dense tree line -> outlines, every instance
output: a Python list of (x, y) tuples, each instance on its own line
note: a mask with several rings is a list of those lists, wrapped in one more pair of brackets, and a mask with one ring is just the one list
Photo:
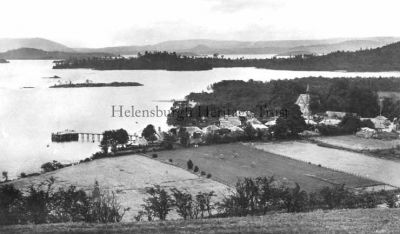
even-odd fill
[[(255, 113), (257, 117), (266, 115), (265, 110), (269, 110), (284, 109), (287, 104), (294, 103), (300, 94), (305, 93), (308, 84), (310, 88), (311, 106), (313, 113), (324, 112), (328, 110), (355, 113), (363, 117), (374, 117), (379, 114), (379, 102), (377, 94), (378, 91), (395, 91), (400, 92), (400, 79), (396, 78), (334, 78), (308, 77), (288, 80), (272, 80), (268, 82), (256, 81), (251, 80), (245, 81), (228, 80), (215, 83), (210, 86), (211, 92), (191, 93), (185, 98), (192, 100), (203, 106), (215, 106), (216, 109), (223, 109), (227, 107), (234, 107), (239, 110), (249, 110)], [(398, 103), (391, 101), (385, 101), (391, 105), (384, 105), (384, 114), (399, 113)]]
[(157, 51), (155, 52), (146, 52), (143, 54), (139, 53), (137, 57), (123, 58), (125, 57), (102, 57), (80, 58), (75, 58), (62, 61), (57, 61), (53, 67), (54, 69), (77, 68), (88, 68), (100, 70), (209, 70), (213, 67), (206, 61), (197, 59), (193, 57), (183, 56), (176, 53), (162, 52)]

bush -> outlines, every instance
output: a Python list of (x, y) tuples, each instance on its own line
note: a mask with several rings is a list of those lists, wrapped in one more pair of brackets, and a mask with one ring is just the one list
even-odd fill
[(89, 214), (88, 213), (87, 221), (92, 222), (99, 222), (103, 223), (116, 222), (120, 222), (122, 219), (125, 213), (130, 208), (123, 209), (119, 202), (117, 200), (114, 192), (109, 193), (107, 192), (101, 192), (97, 180), (95, 184), (91, 199)]
[(345, 133), (352, 134), (359, 130), (361, 126), (361, 122), (359, 118), (351, 115), (346, 115), (342, 120), (339, 125), (339, 126)]
[(207, 178), (211, 178), (212, 176), (209, 172), (207, 175)]
[(173, 195), (174, 199), (174, 205), (176, 206), (176, 210), (179, 215), (185, 220), (190, 218), (191, 219), (195, 218), (196, 216), (195, 208), (196, 208), (191, 194), (180, 191), (178, 189), (174, 188), (171, 191)]
[(22, 217), (24, 213), (21, 208), (22, 200), (22, 193), (11, 184), (5, 184), (7, 185), (0, 186), (0, 225), (3, 225), (18, 224), (20, 219), (21, 221), (23, 217)]
[[(206, 212), (208, 213), (208, 217), (209, 217), (213, 216), (211, 212), (214, 207), (211, 203), (211, 198), (216, 195), (215, 194), (214, 191), (210, 191), (212, 192), (199, 192), (196, 196), (196, 213), (199, 213), (201, 218), (204, 218), (205, 211)], [(199, 214), (195, 215), (197, 216)]]
[(198, 172), (199, 171), (199, 167), (197, 166), (194, 167), (194, 172)]
[(172, 163), (174, 161), (171, 159), (169, 159), (169, 162)]
[(287, 212), (302, 212), (307, 211), (308, 207), (308, 196), (306, 192), (300, 189), (300, 187), (296, 182), (296, 187), (294, 188), (289, 188), (285, 189), (283, 197), (283, 201), (286, 208)]
[(144, 200), (145, 204), (143, 205), (144, 211), (142, 211), (143, 214), (147, 214), (149, 221), (156, 217), (160, 220), (165, 220), (169, 212), (172, 208), (174, 204), (174, 203), (170, 195), (163, 189), (158, 185), (146, 189), (146, 192), (149, 197), (145, 199)]
[(46, 173), (47, 172), (49, 172), (60, 169), (64, 167), (64, 165), (59, 162), (55, 160), (51, 161), (53, 162), (48, 162), (41, 165), (41, 167), (42, 171)]
[(123, 209), (117, 201), (114, 193), (110, 194), (101, 192), (97, 182), (92, 196), (88, 196), (84, 190), (77, 190), (75, 186), (70, 186), (66, 188), (60, 187), (57, 191), (53, 187), (55, 181), (53, 177), (37, 186), (31, 185), (25, 195), (11, 185), (0, 186), (0, 225), (19, 224), (23, 224), (32, 223), (36, 224), (45, 223), (70, 222), (120, 222), (127, 209)]
[(190, 171), (191, 170), (193, 169), (193, 165), (194, 165), (192, 161), (189, 159), (187, 162), (187, 167)]
[(343, 135), (347, 134), (342, 128), (334, 126), (324, 125), (319, 125), (317, 128), (321, 135), (328, 136)]
[(152, 158), (158, 158), (158, 154), (154, 153), (153, 155), (152, 153)]
[(107, 153), (101, 152), (97, 152), (93, 154), (90, 158), (92, 160), (94, 160), (107, 157), (108, 155)]
[(164, 142), (164, 140), (161, 144), (161, 148), (162, 147), (167, 150), (172, 150), (173, 148), (173, 144), (170, 142)]
[(201, 172), (201, 176), (205, 176), (206, 174), (206, 172), (202, 171)]
[(27, 174), (23, 172), (21, 173), (20, 174), (20, 178), (26, 178), (27, 176)]

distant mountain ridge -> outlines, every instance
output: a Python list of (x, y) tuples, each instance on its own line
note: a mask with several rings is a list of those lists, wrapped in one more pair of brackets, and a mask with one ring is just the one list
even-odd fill
[(90, 53), (68, 52), (56, 51), (46, 51), (38, 49), (32, 48), (18, 48), (20, 49), (10, 50), (4, 53), (0, 53), (0, 59), (8, 59), (10, 60), (15, 59), (19, 59), (24, 60), (22, 59), (37, 60), (50, 60), (61, 59), (78, 58), (91, 57), (95, 57), (114, 56), (113, 54), (107, 53), (96, 52)]
[(183, 53), (210, 54), (218, 53), (223, 54), (282, 54), (300, 51), (311, 54), (324, 54), (340, 50), (347, 51), (352, 51), (369, 48), (377, 48), (400, 40), (400, 38), (392, 37), (372, 37), (368, 38), (363, 38), (345, 39), (341, 38), (335, 39), (311, 40), (287, 40), (265, 41), (230, 41), (218, 40), (200, 39), (186, 40), (166, 41), (152, 45), (136, 46), (123, 46), (99, 48), (75, 48), (76, 51), (85, 52), (106, 52), (125, 55), (148, 51), (163, 51)]
[(49, 40), (41, 38), (18, 38), (14, 39), (8, 38), (1, 39), (0, 37), (0, 52), (4, 52), (21, 48), (33, 48), (42, 50), (47, 51), (53, 51), (70, 52), (74, 52), (74, 50), (62, 44)]
[(93, 48), (71, 48), (62, 44), (50, 40), (39, 38), (0, 39), (0, 52), (4, 52), (22, 48), (31, 48), (48, 51), (87, 53), (105, 53), (119, 55), (131, 55), (146, 51), (165, 51), (191, 55), (201, 55), (218, 53), (221, 54), (266, 54), (293, 55), (301, 53), (306, 54), (325, 54), (337, 51), (352, 51), (369, 48), (375, 48), (399, 41), (400, 38), (394, 37), (369, 37), (367, 38), (338, 38), (315, 40), (282, 40), (260, 41), (245, 41), (223, 40), (197, 39), (166, 41), (151, 45), (113, 46), (115, 47)]
[(342, 70), (356, 72), (372, 72), (395, 71), (400, 71), (400, 42), (396, 42), (381, 47), (370, 49), (366, 49), (355, 51), (338, 51), (319, 56), (298, 56), (286, 59), (272, 59), (265, 63), (257, 65), (257, 67), (262, 68), (284, 70), (320, 71), (331, 71)]

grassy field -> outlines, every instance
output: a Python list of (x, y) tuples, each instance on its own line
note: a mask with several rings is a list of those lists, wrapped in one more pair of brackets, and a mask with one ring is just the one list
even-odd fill
[(368, 187), (382, 184), (375, 181), (340, 172), (335, 171), (314, 165), (284, 157), (271, 153), (256, 149), (250, 146), (244, 145), (240, 143), (215, 145), (169, 151), (157, 152), (158, 156), (158, 160), (165, 161), (171, 159), (177, 165), (187, 169), (186, 163), (189, 159), (203, 171), (207, 173), (211, 173), (213, 179), (220, 181), (228, 185), (233, 186), (239, 178), (247, 177), (268, 176), (273, 176), (289, 185), (293, 185), (296, 181), (301, 187), (307, 191), (314, 191), (326, 186), (330, 186), (334, 184), (346, 184), (347, 187), (352, 188)]
[[(56, 179), (55, 187), (65, 187), (71, 185), (81, 188), (89, 192), (93, 190), (94, 182), (98, 181), (101, 189), (116, 192), (117, 197), (123, 207), (131, 209), (125, 215), (123, 221), (133, 221), (133, 218), (137, 213), (146, 196), (145, 192), (145, 188), (153, 185), (158, 184), (167, 189), (173, 187), (188, 191), (194, 195), (201, 191), (215, 191), (218, 196), (214, 199), (219, 200), (225, 195), (228, 188), (226, 185), (212, 180), (200, 177), (180, 168), (153, 160), (143, 156), (134, 155), (101, 159), (65, 168), (48, 173), (42, 174), (38, 176), (21, 179), (10, 182), (14, 184), (16, 188), (24, 190), (31, 184), (37, 185), (51, 177)], [(167, 218), (178, 218), (177, 214), (172, 213)]]
[(316, 144), (305, 141), (283, 141), (279, 142), (262, 142), (255, 143), (251, 146), (269, 153), (283, 155), (292, 159), (308, 162), (338, 171), (351, 174), (359, 177), (368, 178), (391, 186), (385, 186), (385, 189), (392, 189), (396, 187), (400, 187), (400, 178), (398, 177), (400, 168), (400, 162), (399, 162), (371, 157), (361, 153), (354, 152), (327, 147), (321, 147)]
[(368, 139), (362, 138), (354, 135), (347, 135), (343, 136), (318, 137), (312, 138), (318, 142), (325, 143), (330, 145), (357, 151), (370, 150), (368, 151), (378, 150), (389, 149), (394, 148), (400, 146), (400, 140), (390, 140)]
[(71, 223), (65, 224), (49, 224), (39, 225), (9, 226), (0, 227), (0, 233), (152, 233), (150, 234), (159, 233), (400, 233), (400, 209), (359, 209), (355, 210), (344, 210), (318, 211), (307, 213), (301, 213), (293, 214), (289, 213), (273, 214), (257, 217), (242, 217), (198, 220), (186, 221), (181, 220), (175, 221), (130, 223), (106, 224)]
[(344, 136), (320, 137), (313, 138), (312, 141), (317, 143), (321, 143), (327, 147), (331, 147), (341, 149), (358, 152), (361, 152), (370, 156), (392, 160), (396, 161), (400, 161), (400, 140), (389, 140), (367, 139), (363, 138), (352, 135), (348, 135)]

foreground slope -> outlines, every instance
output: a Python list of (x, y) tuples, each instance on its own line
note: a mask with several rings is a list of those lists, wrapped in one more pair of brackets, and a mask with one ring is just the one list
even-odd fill
[(97, 233), (400, 233), (400, 209), (359, 209), (355, 210), (344, 210), (318, 211), (307, 213), (294, 213), (273, 214), (257, 217), (241, 217), (229, 218), (209, 219), (185, 221), (181, 220), (176, 221), (131, 223), (107, 224), (94, 224), (80, 223), (33, 225), (21, 225), (0, 227), (0, 233)]
[[(164, 163), (139, 155), (132, 155), (110, 158), (100, 159), (85, 163), (80, 164), (32, 177), (17, 180), (12, 182), (17, 189), (25, 190), (31, 185), (37, 185), (53, 176), (56, 180), (55, 187), (66, 187), (70, 185), (74, 185), (79, 189), (83, 189), (88, 192), (93, 191), (94, 182), (98, 181), (101, 189), (107, 191), (114, 191), (123, 208), (131, 208), (124, 216), (123, 221), (128, 222), (133, 221), (135, 216), (141, 208), (144, 198), (146, 197), (145, 188), (157, 184), (168, 190), (170, 188), (177, 188), (181, 190), (185, 190), (194, 195), (200, 192), (215, 191), (217, 195), (216, 202), (226, 193), (227, 186), (212, 180), (197, 176), (178, 167)], [(167, 218), (177, 218), (177, 215), (172, 214)]]

